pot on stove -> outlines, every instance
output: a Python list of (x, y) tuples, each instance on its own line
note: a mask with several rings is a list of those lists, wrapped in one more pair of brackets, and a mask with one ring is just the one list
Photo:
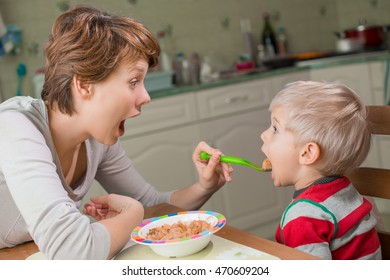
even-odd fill
[(378, 25), (367, 25), (364, 19), (359, 26), (349, 29), (347, 29), (339, 33), (337, 33), (340, 39), (349, 39), (360, 40), (364, 42), (364, 49), (372, 49), (384, 47), (386, 31), (387, 30), (386, 26)]

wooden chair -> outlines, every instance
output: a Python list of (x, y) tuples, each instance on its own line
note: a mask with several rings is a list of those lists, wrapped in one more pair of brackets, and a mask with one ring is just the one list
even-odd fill
[[(376, 168), (360, 167), (352, 172), (348, 177), (359, 192), (363, 195), (379, 198), (389, 199), (388, 203), (390, 203), (390, 170), (386, 169)], [(373, 127), (372, 134), (383, 135), (390, 135), (390, 106), (367, 106), (368, 110), (368, 117)], [(379, 236), (382, 249), (382, 255), (383, 259), (390, 259), (390, 231), (379, 231)]]

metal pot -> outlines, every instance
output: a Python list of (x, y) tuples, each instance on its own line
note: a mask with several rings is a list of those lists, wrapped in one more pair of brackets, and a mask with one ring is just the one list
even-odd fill
[(352, 39), (359, 39), (364, 41), (364, 48), (374, 48), (383, 46), (385, 40), (386, 26), (375, 25), (369, 26), (365, 24), (367, 22), (363, 19), (362, 23), (355, 28), (348, 29), (343, 31), (340, 35), (341, 38)]

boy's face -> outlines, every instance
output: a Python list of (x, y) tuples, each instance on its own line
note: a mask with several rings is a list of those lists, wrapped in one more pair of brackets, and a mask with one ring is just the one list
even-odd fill
[(296, 185), (298, 181), (300, 168), (299, 159), (299, 155), (300, 147), (295, 144), (295, 137), (293, 133), (285, 128), (288, 123), (287, 116), (282, 107), (276, 107), (271, 113), (271, 126), (260, 135), (264, 143), (261, 149), (267, 157), (272, 162), (272, 171), (271, 176), (275, 186), (287, 186)]

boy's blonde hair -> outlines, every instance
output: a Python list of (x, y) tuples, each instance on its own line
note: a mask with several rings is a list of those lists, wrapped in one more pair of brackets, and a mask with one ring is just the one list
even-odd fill
[(114, 16), (91, 7), (77, 6), (70, 9), (58, 17), (52, 27), (51, 33), (45, 47), (46, 64), (45, 71), (45, 81), (42, 93), (42, 99), (50, 106), (56, 105), (61, 112), (71, 115), (75, 111), (70, 90), (74, 74), (82, 81), (93, 84), (101, 82), (108, 78), (119, 66), (123, 62), (134, 63), (143, 59), (152, 67), (158, 63), (158, 57), (160, 53), (160, 48), (156, 38), (144, 25), (128, 17), (120, 16)]
[(284, 89), (277, 94), (269, 106), (271, 111), (278, 107), (282, 107), (288, 118), (287, 125), (287, 129), (296, 135), (296, 144), (301, 144), (311, 142), (318, 144), (321, 150), (320, 158), (317, 165), (321, 173), (325, 176), (340, 176), (348, 174), (351, 170), (361, 165), (367, 156), (371, 143), (371, 135), (367, 119), (367, 111), (365, 106), (359, 96), (351, 89), (341, 84), (309, 81), (298, 81), (287, 85)]

